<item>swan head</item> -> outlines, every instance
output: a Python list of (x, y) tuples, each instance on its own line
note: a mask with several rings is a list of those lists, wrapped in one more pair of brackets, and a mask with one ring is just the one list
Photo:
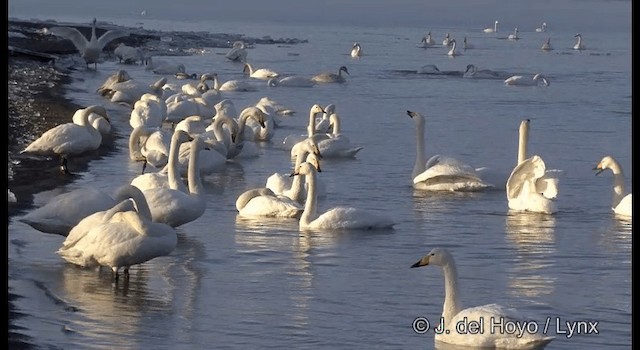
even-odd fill
[(325, 110), (318, 104), (314, 104), (311, 109), (310, 112), (310, 113), (314, 114), (325, 113)]
[(465, 73), (469, 72), (473, 72), (475, 70), (475, 66), (472, 64), (468, 64), (466, 67)]
[(306, 162), (302, 162), (298, 167), (290, 176), (291, 177), (299, 175), (309, 175), (314, 173), (315, 172), (319, 172), (320, 170), (315, 168), (313, 164)]
[(617, 161), (612, 157), (610, 156), (606, 156), (602, 158), (602, 160), (592, 169), (597, 172), (595, 173), (596, 177), (598, 175), (607, 169), (619, 168)]
[(500, 22), (497, 20), (493, 23), (498, 24)]
[(581, 38), (581, 34), (579, 33), (578, 33), (574, 35), (574, 37), (579, 38)]
[(350, 75), (350, 73), (348, 71), (346, 66), (341, 66), (339, 69), (339, 71), (343, 71), (347, 74)]
[(412, 268), (421, 267), (431, 265), (445, 266), (452, 262), (453, 258), (451, 254), (444, 248), (433, 248), (430, 252), (415, 263), (410, 267)]
[(320, 160), (321, 156), (317, 155), (314, 153), (309, 153), (306, 158), (306, 162), (313, 165), (316, 168), (317, 172), (322, 172), (320, 165)]
[(407, 110), (407, 114), (419, 125), (424, 123), (424, 118), (420, 113), (412, 111)]

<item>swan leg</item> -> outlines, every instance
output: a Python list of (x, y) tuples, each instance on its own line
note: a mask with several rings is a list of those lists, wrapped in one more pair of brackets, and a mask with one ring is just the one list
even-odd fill
[(61, 156), (60, 170), (63, 175), (72, 175), (68, 168), (68, 161), (66, 157), (67, 156)]
[(141, 174), (144, 174), (147, 166), (147, 161), (145, 157), (143, 164)]

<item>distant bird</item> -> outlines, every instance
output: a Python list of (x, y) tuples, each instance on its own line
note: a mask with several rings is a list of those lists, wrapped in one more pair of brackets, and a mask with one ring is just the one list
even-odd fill
[(550, 37), (549, 37), (542, 46), (541, 49), (546, 51), (550, 50), (554, 50), (553, 49), (550, 43)]
[(532, 79), (527, 78), (521, 75), (515, 75), (508, 78), (504, 81), (505, 85), (520, 86), (537, 86), (541, 82), (545, 86), (549, 86), (549, 81), (545, 77), (538, 73), (532, 77)]
[(497, 27), (499, 22), (496, 20), (494, 24), (494, 28), (486, 28), (482, 31), (484, 32), (487, 33), (496, 33), (498, 32)]
[(518, 33), (518, 29), (517, 26), (514, 30), (514, 33), (509, 35), (508, 38), (510, 40), (519, 40)]
[(104, 47), (110, 42), (116, 39), (130, 35), (126, 32), (121, 30), (109, 30), (97, 38), (96, 33), (96, 19), (94, 18), (92, 22), (92, 30), (90, 40), (87, 40), (83, 34), (77, 29), (72, 27), (53, 27), (49, 29), (49, 32), (54, 35), (62, 37), (71, 41), (79, 52), (89, 68), (89, 64), (93, 63), (96, 70), (100, 54)]
[(442, 44), (444, 46), (450, 46), (451, 44), (451, 42), (452, 38), (451, 40), (450, 35), (451, 34), (447, 33), (444, 38)]
[(337, 74), (333, 73), (321, 73), (311, 78), (313, 81), (319, 83), (345, 83), (346, 81), (345, 77), (342, 74), (343, 71), (347, 74), (351, 74), (348, 71), (346, 66), (341, 66), (338, 71)]
[(456, 51), (456, 41), (455, 39), (451, 39), (450, 41), (450, 45), (453, 45), (447, 54), (447, 55), (453, 57), (461, 54)]
[(541, 27), (537, 28), (536, 27), (536, 32), (546, 32), (547, 25), (546, 22), (543, 22)]
[(362, 54), (361, 47), (359, 43), (357, 42), (355, 42), (352, 47), (351, 54), (350, 52), (351, 57), (356, 58), (360, 57)]
[(463, 45), (463, 50), (469, 49), (473, 49), (474, 47), (474, 45), (473, 44), (469, 44), (467, 40), (467, 38), (468, 37), (464, 36)]
[(585, 48), (584, 44), (582, 42), (582, 37), (580, 33), (579, 33), (574, 36), (575, 37), (577, 38), (577, 42), (573, 47), (574, 50), (584, 50)]
[(228, 59), (235, 62), (244, 62), (246, 61), (247, 53), (244, 42), (240, 41), (238, 41), (234, 42), (232, 49), (224, 56)]

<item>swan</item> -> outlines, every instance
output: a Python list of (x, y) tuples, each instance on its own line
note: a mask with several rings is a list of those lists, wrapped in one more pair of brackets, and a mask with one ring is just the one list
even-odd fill
[(494, 27), (492, 28), (489, 27), (484, 29), (483, 32), (488, 33), (497, 33), (498, 31), (497, 29), (499, 21), (498, 23), (497, 19), (494, 23)]
[(135, 64), (140, 60), (140, 64), (144, 64), (145, 56), (142, 49), (134, 47), (129, 46), (121, 42), (114, 50), (115, 57), (118, 57), (120, 63), (129, 64)]
[(352, 47), (350, 54), (352, 58), (357, 58), (361, 57), (362, 53), (361, 49), (361, 45), (357, 42), (355, 42)]
[[(181, 171), (179, 167), (179, 162), (180, 146), (184, 143), (193, 139), (186, 131), (177, 130), (171, 133), (169, 150), (163, 171), (138, 175), (131, 181), (131, 185), (133, 185), (144, 191), (153, 188), (171, 188), (179, 190), (185, 193), (189, 191), (180, 177)], [(132, 134), (140, 132), (140, 128), (145, 131), (149, 130), (142, 127), (135, 129)]]
[(101, 144), (102, 140), (102, 135), (89, 121), (89, 114), (96, 113), (108, 119), (104, 107), (97, 105), (92, 105), (78, 111), (76, 113), (80, 112), (81, 124), (77, 124), (72, 122), (59, 125), (48, 130), (37, 139), (32, 142), (23, 150), (19, 153), (24, 153), (43, 156), (59, 156), (61, 160), (61, 171), (65, 174), (70, 174), (66, 165), (68, 157), (78, 155), (97, 150)]
[(316, 82), (310, 78), (305, 77), (301, 76), (288, 76), (280, 79), (276, 78), (272, 78), (268, 80), (268, 86), (273, 87), (281, 86), (292, 87), (312, 87), (316, 85)]
[(434, 248), (425, 256), (412, 265), (411, 268), (433, 265), (440, 266), (444, 272), (445, 295), (441, 320), (446, 331), (435, 333), (435, 341), (454, 345), (496, 349), (496, 348), (517, 349), (541, 349), (552, 341), (554, 337), (529, 332), (515, 333), (499, 332), (500, 328), (493, 328), (497, 331), (489, 331), (474, 333), (463, 333), (455, 331), (455, 326), (460, 322), (481, 322), (488, 326), (492, 322), (496, 323), (502, 320), (506, 322), (527, 322), (528, 318), (522, 317), (516, 310), (496, 304), (488, 304), (464, 309), (460, 299), (460, 291), (458, 281), (457, 268), (452, 254), (444, 248)]
[[(107, 115), (106, 109), (99, 105), (100, 110), (100, 114), (93, 112), (88, 114), (88, 122), (97, 130), (103, 135), (109, 134), (111, 131), (111, 127), (110, 120), (108, 117), (104, 117)], [(78, 109), (74, 114), (72, 118), (73, 123), (80, 125), (84, 125), (83, 116), (84, 112), (83, 109)]]
[(240, 216), (249, 217), (261, 216), (268, 217), (279, 217), (298, 218), (302, 213), (303, 209), (302, 205), (285, 196), (278, 196), (267, 188), (257, 188), (248, 190), (242, 193), (236, 200), (236, 207)]
[(546, 22), (543, 22), (541, 27), (535, 29), (536, 32), (546, 32), (547, 25)]
[(167, 106), (164, 100), (161, 99), (156, 95), (149, 93), (145, 93), (134, 103), (133, 108), (130, 114), (129, 122), (130, 126), (134, 129), (140, 125), (144, 125), (148, 127), (161, 127), (163, 121), (167, 116)]
[(468, 43), (467, 38), (468, 37), (464, 36), (463, 43), (463, 50), (472, 49), (474, 48), (474, 45)]
[(341, 133), (341, 123), (339, 115), (337, 113), (333, 113), (329, 118), (333, 130), (329, 137), (321, 140), (317, 142), (320, 152), (324, 158), (334, 158), (338, 157), (342, 158), (349, 157), (355, 157), (358, 152), (364, 148), (362, 147), (355, 147), (351, 145), (349, 138)]
[(88, 187), (78, 189), (58, 195), (51, 199), (44, 205), (31, 211), (18, 220), (44, 233), (60, 234), (58, 235), (67, 236), (72, 228), (78, 224), (84, 218), (96, 212), (107, 210), (128, 197), (115, 195), (115, 199), (111, 195), (104, 191)]
[(324, 107), (324, 111), (322, 117), (315, 119), (315, 133), (320, 133), (324, 134), (332, 132), (332, 128), (331, 124), (330, 117), (335, 111), (336, 107), (335, 104), (329, 104)]
[(546, 51), (550, 50), (554, 50), (553, 49), (550, 43), (550, 38), (551, 37), (547, 38), (543, 45), (542, 44), (541, 49)]
[(576, 43), (573, 47), (574, 50), (582, 50), (586, 49), (586, 48), (582, 42), (582, 35), (579, 33), (574, 36), (575, 37), (577, 38), (577, 42)]
[(598, 175), (607, 169), (611, 169), (614, 175), (613, 199), (612, 206), (613, 213), (623, 216), (632, 217), (632, 193), (625, 193), (623, 171), (619, 163), (611, 156), (605, 156), (596, 166), (593, 170), (597, 170), (596, 175)]
[(448, 51), (447, 55), (451, 57), (457, 56), (461, 54), (457, 52), (456, 51), (456, 41), (455, 39), (451, 39), (450, 42), (451, 46), (452, 46), (450, 50)]
[(530, 119), (525, 119), (520, 123), (519, 134), (518, 160), (516, 166), (512, 171), (506, 183), (506, 191), (508, 202), (508, 206), (511, 210), (537, 212), (548, 214), (552, 214), (557, 211), (555, 200), (557, 196), (560, 170), (547, 170), (544, 162), (540, 156), (536, 155), (529, 158), (527, 154), (529, 129)]
[(413, 186), (415, 189), (431, 191), (476, 191), (491, 187), (481, 179), (474, 168), (453, 158), (439, 155), (434, 155), (427, 162), (425, 151), (425, 121), (424, 116), (416, 112), (407, 111), (407, 114), (415, 121), (416, 127), (416, 158), (412, 175)]
[[(310, 108), (309, 115), (309, 121), (307, 127), (307, 135), (299, 135), (295, 134), (289, 135), (283, 140), (283, 146), (286, 148), (291, 150), (291, 158), (295, 158), (296, 150), (295, 152), (295, 147), (299, 145), (299, 142), (309, 137), (313, 137), (316, 133), (316, 128), (315, 130), (316, 122), (316, 115), (325, 112), (323, 108), (319, 104), (315, 104)], [(320, 140), (317, 138), (316, 142)]]
[(219, 82), (217, 73), (213, 73), (212, 75), (214, 82), (213, 89), (220, 91), (257, 91), (257, 87), (244, 80), (230, 80), (223, 83)]
[(422, 48), (426, 48), (430, 46), (431, 45), (427, 44), (427, 38), (425, 35), (421, 40), (416, 46)]
[(191, 74), (183, 72), (178, 72), (174, 74), (175, 78), (181, 80), (194, 80), (198, 79), (198, 77), (196, 73), (191, 73)]
[(463, 78), (490, 79), (499, 79), (500, 77), (498, 74), (490, 70), (478, 70), (476, 66), (472, 64), (468, 64), (464, 73), (463, 74)]
[(98, 38), (96, 35), (96, 18), (92, 20), (91, 36), (89, 40), (77, 29), (72, 27), (55, 27), (49, 28), (49, 32), (54, 35), (62, 37), (71, 41), (84, 60), (89, 69), (89, 64), (93, 63), (96, 70), (100, 54), (106, 45), (113, 40), (130, 35), (126, 32), (121, 30), (109, 30), (104, 33)]
[(231, 61), (238, 62), (242, 62), (246, 61), (247, 53), (244, 42), (240, 41), (236, 41), (233, 45), (232, 49), (224, 56)]
[(432, 38), (431, 31), (429, 31), (426, 36), (426, 44), (430, 46), (435, 45), (435, 40)]
[(271, 141), (275, 133), (275, 120), (272, 114), (267, 113), (263, 107), (256, 105), (255, 107), (259, 109), (263, 112), (263, 126), (253, 118), (248, 119), (246, 123), (245, 134), (244, 139), (251, 141), (258, 142), (267, 142)]
[(186, 72), (186, 68), (184, 64), (180, 63), (179, 64), (163, 63), (164, 64), (159, 64), (153, 65), (151, 69), (150, 69), (153, 73), (158, 74), (174, 75), (180, 73), (184, 73)]
[(510, 40), (517, 40), (519, 39), (518, 34), (518, 30), (517, 26), (514, 30), (514, 33), (509, 35), (508, 38)]
[(248, 73), (250, 78), (262, 79), (266, 80), (279, 77), (279, 73), (267, 68), (264, 68), (254, 69), (252, 65), (248, 63), (244, 63), (243, 73)]
[[(204, 141), (198, 136), (193, 138), (191, 146), (191, 153), (189, 161), (188, 186), (190, 192), (186, 193), (180, 190), (177, 183), (182, 181), (176, 173), (176, 169), (171, 166), (168, 170), (168, 177), (171, 188), (153, 188), (143, 191), (145, 197), (150, 206), (153, 222), (162, 222), (174, 227), (179, 226), (197, 219), (203, 214), (206, 208), (206, 204), (204, 188), (200, 177), (198, 152), (205, 146)], [(179, 137), (190, 137), (186, 134)], [(176, 131), (182, 135), (183, 131)]]
[(445, 74), (437, 68), (438, 67), (432, 64), (428, 64), (420, 67), (416, 72), (418, 74)]
[(346, 78), (342, 75), (342, 71), (348, 75), (350, 75), (346, 66), (340, 66), (337, 72), (337, 74), (325, 72), (326, 73), (321, 73), (312, 77), (312, 80), (318, 83), (346, 83)]
[[(303, 189), (304, 185), (301, 177), (292, 177), (288, 174), (274, 173), (266, 180), (266, 186), (276, 194), (285, 196), (303, 205), (306, 193)], [(319, 173), (321, 170), (319, 160), (322, 157), (315, 141), (313, 138), (308, 138), (300, 142), (300, 146), (296, 148), (296, 154), (293, 172), (305, 161), (315, 166)], [(317, 182), (317, 192), (319, 197), (325, 196), (326, 191), (322, 182)]]
[(107, 94), (110, 94), (110, 100), (115, 103), (121, 103), (133, 107), (136, 101), (140, 100), (145, 93), (149, 93), (157, 96), (161, 96), (163, 92), (163, 86), (167, 83), (167, 78), (164, 77), (151, 84), (149, 84), (132, 79), (122, 82), (116, 83), (111, 86), (111, 91)]
[(108, 77), (105, 82), (95, 91), (102, 96), (107, 96), (110, 98), (113, 93), (113, 85), (119, 83), (126, 81), (131, 79), (130, 75), (124, 70), (118, 70), (113, 74)]
[(346, 230), (377, 229), (392, 228), (395, 222), (384, 215), (380, 213), (376, 213), (353, 207), (335, 207), (323, 213), (317, 213), (317, 176), (318, 172), (312, 164), (304, 162), (298, 168), (291, 176), (295, 176), (304, 175), (307, 186), (307, 191), (306, 200), (303, 213), (300, 217), (299, 228), (301, 231), (311, 229), (334, 230)]
[[(251, 118), (259, 124), (261, 128), (266, 128), (265, 119), (265, 114), (260, 108), (252, 106), (244, 108), (238, 117), (238, 121), (235, 120), (229, 113), (221, 112), (216, 116), (216, 119), (220, 118), (228, 125), (231, 130), (231, 137), (232, 141), (229, 145), (227, 155), (227, 159), (237, 158), (240, 156), (244, 158), (251, 157), (258, 157), (260, 153), (259, 149), (253, 140), (254, 136), (245, 135), (245, 132), (247, 120)], [(245, 136), (251, 139), (245, 140)]]
[[(135, 186), (129, 186), (129, 191), (136, 194), (132, 198), (135, 205), (135, 209), (128, 208), (105, 215), (102, 222), (92, 227), (82, 237), (71, 244), (64, 245), (56, 252), (69, 262), (85, 267), (98, 266), (109, 266), (114, 274), (114, 279), (118, 279), (119, 268), (123, 268), (126, 277), (131, 266), (146, 262), (156, 257), (167, 255), (173, 251), (177, 244), (177, 232), (169, 225), (152, 221), (151, 212), (143, 194)], [(131, 199), (126, 201), (131, 203)]]
[(451, 45), (451, 41), (452, 39), (450, 37), (450, 33), (446, 33), (444, 40), (443, 38), (442, 46), (449, 46)]
[(541, 74), (537, 73), (530, 79), (525, 77), (521, 75), (515, 75), (508, 78), (504, 81), (505, 85), (514, 86), (538, 86), (541, 82), (543, 86), (549, 86), (550, 83), (548, 79)]

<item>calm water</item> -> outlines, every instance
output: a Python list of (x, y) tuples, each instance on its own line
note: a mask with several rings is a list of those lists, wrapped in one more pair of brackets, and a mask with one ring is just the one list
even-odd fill
[[(129, 282), (112, 283), (110, 272), (77, 269), (55, 254), (64, 237), (43, 234), (16, 220), (9, 223), (9, 287), (25, 296), (16, 306), (29, 316), (16, 320), (39, 345), (63, 348), (127, 349), (148, 348), (335, 348), (433, 349), (433, 333), (416, 334), (410, 325), (417, 316), (434, 321), (440, 316), (444, 294), (443, 274), (435, 267), (412, 269), (408, 267), (434, 247), (447, 247), (456, 258), (465, 307), (495, 302), (518, 309), (541, 326), (549, 318), (549, 334), (558, 336), (547, 349), (605, 348), (628, 349), (631, 343), (631, 224), (614, 218), (610, 208), (612, 177), (609, 171), (596, 178), (592, 169), (604, 155), (614, 155), (625, 170), (627, 190), (631, 191), (631, 24), (625, 22), (631, 2), (588, 2), (591, 18), (576, 19), (566, 9), (572, 2), (559, 2), (559, 11), (539, 21), (505, 19), (498, 35), (480, 32), (494, 21), (494, 16), (477, 18), (470, 24), (452, 15), (447, 26), (429, 27), (429, 22), (412, 27), (315, 25), (239, 22), (194, 23), (124, 16), (112, 23), (127, 25), (142, 22), (151, 29), (201, 30), (308, 39), (310, 43), (286, 47), (260, 45), (249, 51), (249, 60), (257, 67), (269, 67), (283, 74), (309, 75), (348, 66), (348, 84), (318, 86), (306, 89), (261, 87), (256, 93), (227, 93), (239, 110), (266, 95), (297, 111), (277, 132), (273, 142), (262, 146), (262, 156), (229, 164), (224, 171), (204, 177), (208, 208), (202, 218), (178, 228), (180, 242), (173, 253), (133, 268)], [(312, 104), (335, 104), (342, 118), (342, 127), (353, 143), (364, 147), (356, 159), (323, 161), (321, 177), (328, 195), (318, 203), (321, 209), (343, 204), (382, 212), (399, 222), (393, 231), (300, 233), (294, 220), (249, 220), (236, 218), (235, 199), (246, 189), (263, 185), (271, 173), (291, 171), (288, 155), (279, 144), (289, 134), (304, 132)], [(453, 155), (475, 166), (487, 166), (507, 177), (516, 160), (519, 122), (531, 118), (530, 152), (540, 154), (550, 168), (563, 169), (556, 215), (509, 214), (504, 189), (470, 194), (428, 194), (413, 190), (409, 181), (415, 158), (414, 122), (404, 113), (408, 108), (426, 115), (426, 153)], [(127, 144), (129, 111), (93, 93), (114, 70), (124, 68), (135, 78), (151, 82), (160, 78), (135, 66), (123, 67), (110, 61), (100, 65), (97, 72), (78, 70), (69, 96), (82, 105), (100, 103), (109, 108), (118, 136), (118, 151), (91, 163), (88, 172), (71, 185), (36, 196), (36, 206), (58, 194), (88, 185), (111, 191), (139, 174), (141, 164), (128, 161)], [(552, 83), (547, 87), (505, 87), (501, 80), (472, 80), (454, 76), (418, 75), (410, 72), (425, 64), (435, 64), (442, 70), (462, 71), (469, 62), (480, 68), (515, 74), (543, 73)], [(242, 66), (225, 60), (226, 49), (205, 48), (201, 55), (162, 59), (184, 63), (190, 73), (217, 72), (223, 80), (242, 78)], [(450, 59), (445, 48), (417, 49), (421, 37), (430, 30), (439, 44), (447, 31), (461, 43), (464, 35), (476, 47)], [(597, 321), (599, 334), (555, 334), (558, 319), (564, 332), (564, 321)], [(599, 29), (592, 24), (601, 8), (605, 23), (616, 23), (611, 17), (623, 16), (622, 22)], [(581, 32), (588, 50), (579, 53), (571, 49), (576, 32)], [(347, 55), (354, 40), (362, 44), (364, 56), (356, 61)], [(501, 40), (512, 31), (511, 24), (520, 26), (521, 41)], [(548, 36), (556, 50), (544, 53), (538, 48)], [(547, 34), (533, 31), (544, 19), (549, 25)], [(59, 18), (85, 22), (85, 15)]]

